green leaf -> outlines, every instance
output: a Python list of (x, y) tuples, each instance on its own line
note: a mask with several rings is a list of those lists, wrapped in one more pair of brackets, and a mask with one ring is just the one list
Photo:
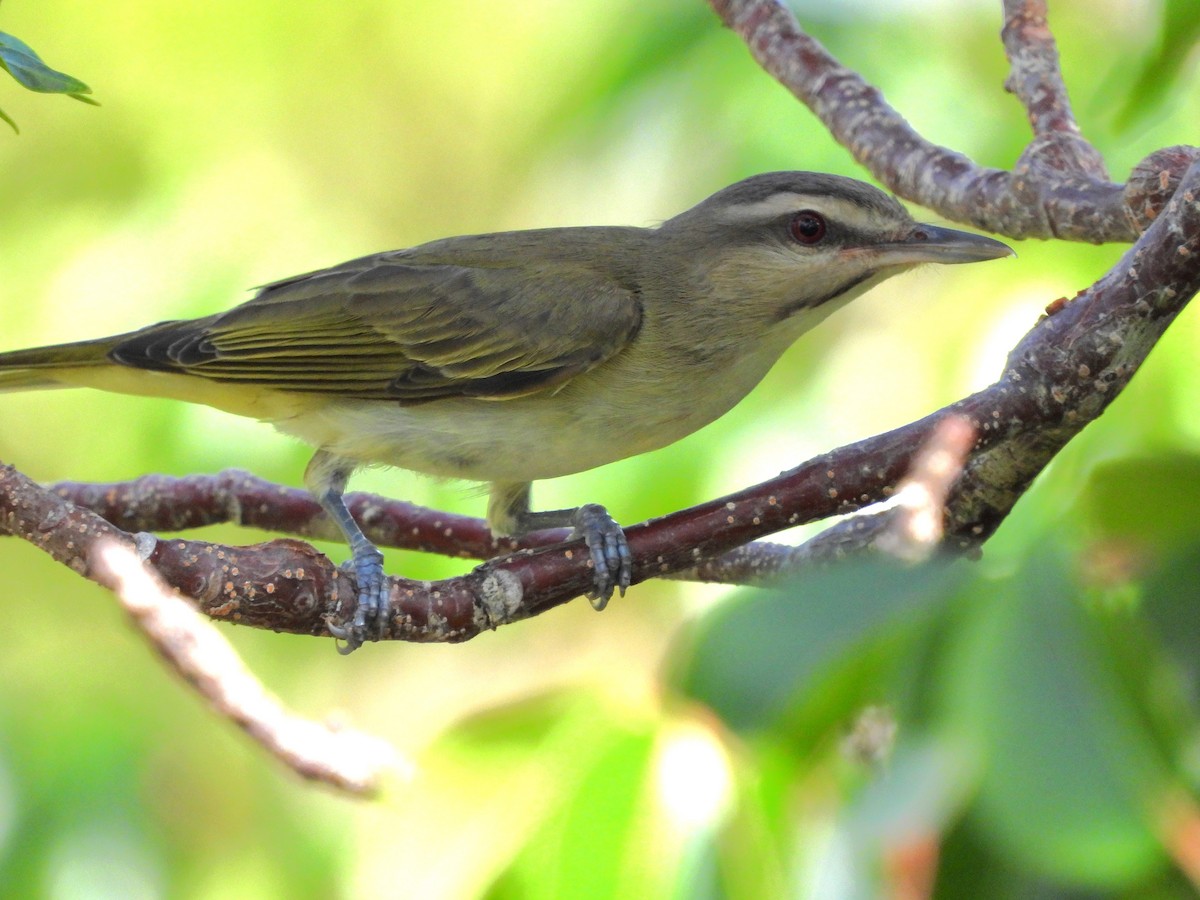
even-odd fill
[(1193, 544), (1168, 560), (1145, 581), (1140, 612), (1156, 637), (1158, 647), (1165, 650), (1182, 679), (1185, 694), (1194, 712), (1200, 713), (1200, 607), (1200, 545)]
[(709, 705), (734, 729), (750, 731), (774, 727), (831, 678), (847, 676), (846, 664), (871, 662), (878, 642), (890, 640), (924, 614), (941, 606), (964, 577), (965, 567), (938, 561), (914, 567), (883, 558), (859, 559), (809, 573), (783, 589), (748, 591), (701, 621), (698, 632), (675, 654), (675, 679), (681, 691)]
[(1097, 465), (1090, 475), (1084, 497), (1085, 513), (1103, 537), (1133, 540), (1140, 545), (1168, 550), (1192, 543), (1200, 536), (1200, 522), (1194, 512), (1200, 507), (1200, 456), (1180, 453), (1119, 458)]
[(30, 90), (38, 92), (66, 94), (84, 102), (92, 102), (79, 95), (92, 93), (90, 87), (78, 79), (47, 66), (33, 49), (17, 38), (0, 31), (0, 65), (20, 84)]
[(19, 133), (19, 129), (14, 120), (10, 117), (2, 110), (0, 110), (0, 118), (11, 126), (15, 133)]

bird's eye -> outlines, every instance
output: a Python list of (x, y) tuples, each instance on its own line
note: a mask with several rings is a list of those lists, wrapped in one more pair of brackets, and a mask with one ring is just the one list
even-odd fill
[(790, 235), (800, 244), (812, 245), (821, 241), (826, 236), (826, 223), (824, 218), (816, 212), (809, 210), (805, 210), (795, 214), (789, 224)]

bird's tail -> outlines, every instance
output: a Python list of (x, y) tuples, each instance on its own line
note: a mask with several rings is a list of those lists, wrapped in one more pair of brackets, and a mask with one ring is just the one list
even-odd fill
[(231, 413), (269, 421), (285, 420), (309, 411), (325, 402), (320, 395), (271, 390), (257, 384), (236, 384), (180, 371), (163, 370), (150, 365), (140, 366), (112, 356), (115, 351), (128, 341), (159, 329), (169, 329), (178, 323), (165, 322), (142, 330), (92, 340), (0, 353), (0, 393), (53, 388), (77, 387), (92, 388), (129, 395), (167, 398), (208, 405)]
[(120, 336), (0, 353), (0, 392), (7, 392), (72, 386), (79, 383), (76, 379), (69, 377), (68, 373), (77, 373), (81, 370), (113, 365), (107, 354), (119, 342)]

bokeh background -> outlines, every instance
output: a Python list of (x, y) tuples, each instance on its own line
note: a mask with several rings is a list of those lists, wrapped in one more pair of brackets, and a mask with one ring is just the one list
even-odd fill
[[(901, 573), (875, 566), (825, 572), (775, 594), (662, 582), (642, 585), (598, 616), (582, 601), (458, 647), (375, 645), (343, 660), (328, 641), (224, 628), (270, 689), (303, 714), (341, 719), (391, 740), (412, 769), (374, 803), (343, 798), (284, 772), (166, 671), (106, 594), (17, 540), (0, 541), (7, 623), (0, 679), (0, 893), (52, 897), (815, 897), (924, 896), (934, 870), (937, 896), (1190, 896), (1197, 873), (1200, 627), (1197, 502), (1200, 498), (1200, 321), (1185, 314), (1109, 412), (1063, 452), (974, 564)], [(0, 134), (0, 349), (85, 338), (229, 307), (254, 285), (363, 254), (459, 233), (582, 223), (654, 224), (750, 173), (798, 167), (868, 177), (803, 108), (761, 71), (701, 0), (299, 4), (275, 0), (170, 3), (7, 0), (0, 26), (94, 89), (101, 108), (27, 92), (0, 77), (0, 105), (22, 128)], [(1010, 347), (1050, 301), (1090, 285), (1124, 249), (1025, 241), (1015, 261), (916, 272), (879, 288), (802, 340), (749, 399), (718, 423), (662, 452), (537, 486), (542, 508), (600, 501), (627, 524), (744, 487), (829, 448), (905, 423), (992, 381)], [(1011, 167), (1028, 135), (1021, 108), (1004, 91), (999, 2), (793, 2), (808, 29), (883, 91), (923, 134), (990, 166)], [(0, 458), (38, 479), (106, 480), (240, 468), (298, 485), (309, 451), (257, 423), (167, 401), (69, 392), (0, 396)], [(1198, 140), (1194, 0), (1056, 0), (1051, 15), (1078, 115), (1119, 181), (1150, 150)], [(353, 486), (479, 516), (485, 501), (472, 487), (381, 471), (363, 474)], [(388, 569), (431, 578), (462, 572), (465, 564), (392, 551)], [(198, 533), (215, 541), (255, 542), (265, 535), (230, 526)]]

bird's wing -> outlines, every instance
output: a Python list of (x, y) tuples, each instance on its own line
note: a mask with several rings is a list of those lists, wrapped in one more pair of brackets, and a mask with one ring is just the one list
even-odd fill
[(223, 314), (199, 320), (162, 323), (129, 336), (110, 352), (110, 357), (123, 364), (284, 390), (413, 402), (456, 396), (501, 399), (554, 389), (619, 352), (635, 336), (641, 321), (641, 306), (636, 287), (604, 282), (573, 266), (540, 272), (488, 266), (408, 263), (401, 254), (383, 254), (264, 286), (254, 299)]

